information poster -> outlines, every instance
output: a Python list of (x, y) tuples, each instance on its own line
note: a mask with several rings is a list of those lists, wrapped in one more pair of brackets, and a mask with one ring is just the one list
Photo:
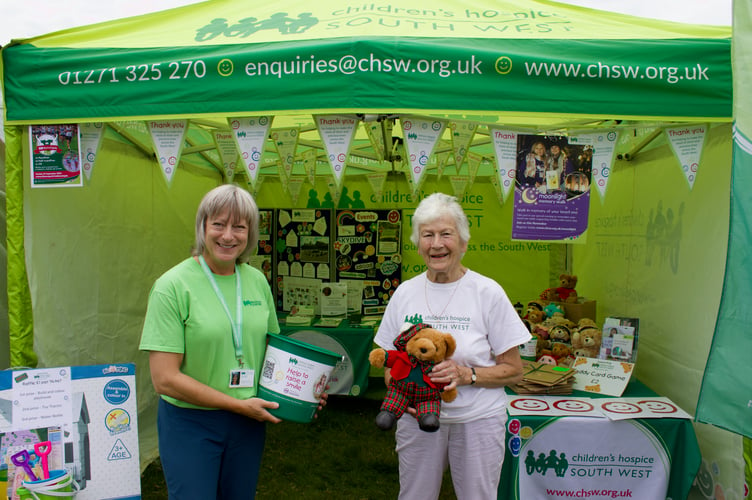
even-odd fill
[(256, 254), (250, 257), (250, 264), (263, 272), (270, 286), (273, 286), (273, 246), (274, 218), (274, 209), (259, 209), (259, 235)]
[[(336, 216), (336, 237), (334, 243), (336, 281), (361, 281), (363, 285), (360, 300), (360, 313), (364, 315), (377, 315), (383, 313), (390, 298), (401, 281), (401, 238), (402, 216), (400, 210), (338, 210)], [(350, 296), (351, 310), (356, 307), (352, 302), (358, 300)]]
[[(275, 219), (276, 255), (273, 280), (276, 285), (277, 310), (289, 311), (290, 300), (285, 298), (285, 280), (289, 278), (302, 278), (324, 282), (331, 282), (332, 240), (331, 210), (327, 209), (277, 209)], [(318, 298), (320, 289), (316, 286), (311, 292)]]
[(83, 185), (81, 173), (80, 141), (78, 124), (61, 124), (59, 125), (33, 125), (29, 127), (31, 166), (31, 187), (79, 187)]
[[(56, 458), (50, 462), (53, 467), (66, 469), (78, 486), (77, 500), (140, 499), (140, 475), (135, 364), (116, 364), (0, 371), (0, 459), (7, 465), (9, 453), (14, 454), (25, 448), (27, 452), (34, 452), (34, 444), (50, 441), (54, 453), (57, 448), (62, 447), (62, 463)], [(14, 469), (8, 469), (15, 482)]]
[(570, 144), (566, 137), (519, 134), (517, 142), (517, 161), (512, 238), (518, 240), (570, 241), (582, 237), (587, 228), (590, 199), (590, 186), (593, 156), (592, 145)]

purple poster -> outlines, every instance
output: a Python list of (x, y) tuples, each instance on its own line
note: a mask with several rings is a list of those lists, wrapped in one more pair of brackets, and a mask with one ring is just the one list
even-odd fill
[(515, 188), (512, 239), (521, 240), (575, 240), (582, 236), (587, 228), (590, 199), (590, 184), (593, 146), (569, 143), (567, 137), (554, 136), (524, 135), (519, 134), (517, 144), (517, 167)]

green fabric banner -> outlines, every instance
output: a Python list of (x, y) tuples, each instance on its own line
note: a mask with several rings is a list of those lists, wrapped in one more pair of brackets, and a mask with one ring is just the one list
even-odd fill
[(734, 55), (735, 88), (734, 101), (735, 129), (732, 173), (729, 240), (723, 291), (712, 345), (705, 371), (695, 418), (701, 422), (710, 423), (748, 437), (752, 437), (752, 383), (747, 356), (752, 350), (752, 337), (748, 332), (752, 319), (752, 311), (745, 303), (752, 294), (752, 251), (752, 223), (749, 218), (752, 213), (752, 196), (749, 190), (752, 180), (752, 128), (750, 124), (750, 105), (752, 101), (749, 92), (750, 76), (752, 68), (752, 4), (749, 0), (737, 0), (734, 4), (734, 30), (735, 34)]
[(5, 95), (8, 120), (87, 120), (118, 116), (185, 115), (284, 112), (308, 109), (349, 109), (356, 102), (365, 109), (441, 109), (453, 112), (478, 109), (487, 112), (535, 112), (637, 116), (729, 117), (731, 85), (729, 40), (559, 40), (509, 40), (385, 37), (254, 44), (142, 49), (98, 49), (38, 48), (32, 45), (13, 45), (3, 52), (5, 71)]

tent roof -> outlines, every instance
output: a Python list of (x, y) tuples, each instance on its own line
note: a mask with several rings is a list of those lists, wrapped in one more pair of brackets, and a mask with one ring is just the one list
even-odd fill
[(166, 11), (72, 29), (12, 43), (2, 50), (3, 90), (7, 123), (94, 121), (158, 117), (192, 117), (221, 118), (258, 114), (289, 115), (350, 112), (379, 113), (412, 113), (498, 117), (562, 117), (611, 119), (704, 120), (729, 121), (731, 113), (730, 29), (655, 21), (566, 5), (544, 0), (478, 0), (469, 4), (452, 0), (352, 4), (290, 0), (283, 5), (232, 0), (213, 0)]

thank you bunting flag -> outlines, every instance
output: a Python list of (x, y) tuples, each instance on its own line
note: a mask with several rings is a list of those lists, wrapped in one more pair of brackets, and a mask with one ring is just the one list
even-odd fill
[(148, 126), (157, 154), (162, 171), (169, 186), (173, 177), (178, 165), (189, 121), (185, 120), (153, 120), (148, 122)]
[(315, 116), (316, 124), (327, 154), (327, 158), (332, 169), (337, 186), (341, 186), (343, 176), (349, 152), (359, 121), (354, 115), (319, 115)]
[(665, 133), (675, 155), (679, 161), (690, 188), (692, 189), (696, 178), (705, 138), (708, 126), (704, 125), (690, 125), (679, 127), (665, 129)]
[(517, 143), (517, 132), (506, 129), (490, 128), (489, 131), (493, 143), (496, 160), (497, 179), (500, 191), (504, 201), (506, 200), (510, 191), (514, 185), (516, 173)]
[(451, 139), (455, 163), (458, 172), (465, 159), (470, 147), (471, 142), (478, 125), (470, 122), (453, 122), (450, 124), (451, 134)]

